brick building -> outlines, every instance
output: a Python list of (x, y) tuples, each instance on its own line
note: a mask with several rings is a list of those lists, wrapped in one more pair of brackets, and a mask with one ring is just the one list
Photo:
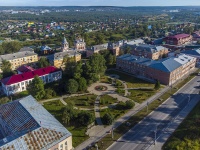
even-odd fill
[(141, 56), (147, 58), (155, 60), (160, 59), (163, 57), (166, 57), (168, 54), (168, 49), (162, 46), (149, 45), (145, 44), (138, 44), (140, 45), (136, 45), (132, 48), (131, 53), (132, 54), (137, 56)]
[(184, 54), (180, 54), (175, 57), (166, 58), (158, 61), (153, 60), (148, 58), (144, 58), (139, 56), (129, 55), (131, 54), (127, 54), (117, 57), (116, 64), (116, 68), (123, 71), (133, 74), (137, 76), (141, 76), (151, 80), (154, 81), (158, 80), (159, 81), (163, 84), (168, 85), (170, 85), (174, 83), (185, 75), (191, 72), (189, 72), (189, 71), (195, 68), (196, 60), (196, 58)]
[(79, 38), (75, 40), (74, 43), (75, 50), (85, 50), (86, 48), (86, 42), (85, 44), (84, 39), (80, 38)]
[(179, 35), (169, 36), (167, 37), (163, 39), (163, 40), (165, 44), (174, 45), (182, 45), (188, 42), (192, 41), (192, 36), (188, 34), (177, 34)]

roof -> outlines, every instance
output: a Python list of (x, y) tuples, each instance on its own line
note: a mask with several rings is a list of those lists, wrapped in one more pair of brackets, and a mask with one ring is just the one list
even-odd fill
[(145, 44), (138, 44), (140, 45), (136, 46), (135, 50), (138, 51), (147, 51), (151, 53), (155, 53), (164, 49), (166, 49), (166, 48), (162, 46), (158, 46)]
[(197, 50), (189, 50), (181, 51), (182, 54), (184, 54), (196, 56), (200, 56), (200, 49), (195, 49)]
[(21, 66), (16, 70), (22, 72), (23, 73), (31, 71), (35, 71), (34, 70), (32, 67), (25, 65), (23, 65)]
[(41, 46), (40, 50), (43, 51), (48, 50), (52, 50), (49, 46), (43, 45), (45, 46)]
[(34, 49), (30, 47), (24, 47), (20, 49), (19, 52), (28, 51), (34, 51)]
[(31, 51), (22, 51), (24, 52), (19, 52), (11, 54), (1, 55), (0, 56), (0, 61), (7, 60), (7, 61), (10, 60), (21, 58), (23, 58), (29, 56), (37, 55), (37, 54)]
[(127, 41), (127, 43), (125, 44), (130, 45), (135, 45), (139, 44), (144, 43), (144, 40), (140, 39), (134, 39), (136, 40)]
[(169, 36), (166, 38), (173, 38), (177, 39), (189, 37), (191, 35), (187, 34), (177, 34), (179, 35)]
[(72, 134), (60, 123), (40, 104), (39, 104), (31, 95), (3, 105), (0, 105), (0, 124), (1, 126), (0, 131), (1, 135), (0, 140), (0, 148), (3, 150), (8, 150), (6, 149), (12, 150), (16, 149), (17, 150), (22, 150), (39, 149), (44, 150), (48, 149), (70, 136)]
[(63, 59), (64, 56), (69, 55), (67, 56), (72, 57), (76, 55), (82, 55), (80, 53), (74, 50), (67, 50), (69, 51), (55, 53), (51, 55), (50, 54), (47, 58), (51, 61), (56, 60)]
[(171, 72), (175, 70), (185, 64), (189, 62), (188, 61), (192, 60), (193, 59), (195, 58), (184, 54), (180, 54), (180, 55), (175, 56), (177, 57), (172, 57), (164, 59), (160, 61), (157, 62), (159, 63), (151, 64), (149, 67), (159, 70), (166, 72)]
[(62, 43), (63, 44), (68, 44), (68, 43), (65, 37), (64, 36)]
[(87, 49), (88, 50), (95, 51), (104, 50), (108, 48), (108, 43), (104, 43), (106, 44), (96, 45), (92, 46)]
[(33, 71), (27, 72), (20, 74), (16, 74), (6, 78), (5, 78), (0, 81), (5, 85), (9, 85), (13, 84), (27, 80), (34, 78), (36, 75), (41, 76), (51, 73), (59, 71), (59, 69), (57, 69), (57, 68), (53, 66), (48, 66), (50, 67), (42, 68), (38, 69)]

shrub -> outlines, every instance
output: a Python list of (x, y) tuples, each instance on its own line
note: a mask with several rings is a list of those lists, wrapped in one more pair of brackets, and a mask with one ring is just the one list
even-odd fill
[(133, 100), (129, 100), (127, 101), (126, 102), (126, 108), (129, 109), (133, 108), (135, 104)]
[(104, 124), (108, 125), (112, 124), (112, 123), (114, 119), (113, 117), (110, 113), (106, 113), (105, 115), (104, 113), (103, 119), (102, 117)]

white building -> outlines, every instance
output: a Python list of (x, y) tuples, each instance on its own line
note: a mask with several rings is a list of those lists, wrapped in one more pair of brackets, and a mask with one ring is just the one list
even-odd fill
[(10, 95), (27, 90), (27, 86), (34, 78), (37, 75), (42, 79), (44, 83), (49, 83), (55, 81), (56, 81), (62, 78), (62, 72), (61, 70), (56, 68), (57, 67), (50, 66), (49, 67), (43, 68), (38, 69), (33, 71), (27, 72), (21, 74), (17, 74), (3, 79), (0, 81), (2, 85), (2, 88), (4, 92), (7, 96)]

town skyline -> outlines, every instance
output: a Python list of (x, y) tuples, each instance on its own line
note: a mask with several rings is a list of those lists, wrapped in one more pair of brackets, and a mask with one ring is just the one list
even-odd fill
[(133, 0), (135, 1), (130, 0), (126, 0), (126, 2), (118, 0), (112, 0), (108, 1), (104, 0), (65, 0), (67, 1), (61, 0), (45, 0), (41, 1), (37, 0), (8, 0), (6, 1), (0, 1), (0, 5), (3, 6), (200, 6), (200, 1), (194, 0), (189, 1), (185, 0), (179, 0), (175, 1), (173, 0), (169, 0), (165, 2), (164, 1), (152, 0)]

